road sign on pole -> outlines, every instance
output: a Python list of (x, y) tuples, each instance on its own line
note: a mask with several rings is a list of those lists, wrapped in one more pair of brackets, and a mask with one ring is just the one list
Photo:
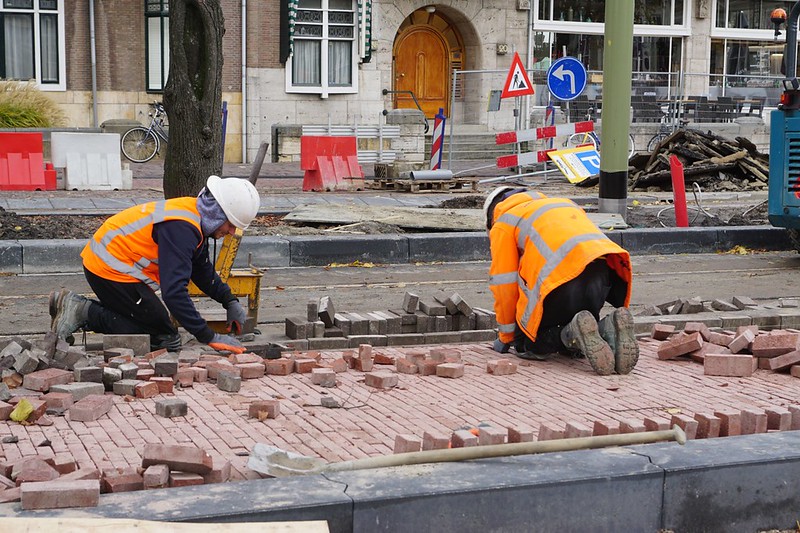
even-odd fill
[(519, 54), (516, 51), (500, 98), (517, 97), (534, 94), (534, 88), (521, 61)]
[(553, 96), (557, 99), (567, 101), (575, 99), (584, 91), (587, 81), (587, 73), (583, 64), (578, 60), (572, 57), (562, 57), (553, 63), (548, 70), (547, 77), (547, 82), (548, 88)]

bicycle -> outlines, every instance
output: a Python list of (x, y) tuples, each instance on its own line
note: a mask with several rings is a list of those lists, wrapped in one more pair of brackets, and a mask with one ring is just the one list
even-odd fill
[(135, 127), (127, 131), (121, 138), (121, 149), (126, 158), (133, 162), (142, 163), (149, 161), (160, 151), (161, 143), (168, 144), (168, 133), (164, 128), (164, 123), (166, 116), (166, 112), (161, 102), (155, 102), (150, 105), (154, 107), (154, 112), (148, 113), (151, 118), (149, 127), (139, 126)]
[[(599, 135), (593, 130), (588, 132), (576, 133), (571, 134), (567, 139), (564, 146), (571, 148), (592, 144), (595, 149), (599, 151), (601, 143)], [(595, 118), (596, 112), (595, 108), (592, 106), (588, 108), (585, 118), (588, 121), (596, 122)], [(628, 134), (629, 159), (632, 157), (635, 151), (635, 143), (632, 135)]]
[[(654, 152), (664, 140), (674, 133), (676, 128), (674, 122), (671, 120), (672, 116), (672, 103), (669, 106), (669, 111), (662, 111), (662, 116), (660, 120), (658, 131), (649, 139), (647, 146), (647, 152)], [(678, 118), (679, 127), (682, 128), (686, 126), (689, 122), (688, 120), (682, 118)]]

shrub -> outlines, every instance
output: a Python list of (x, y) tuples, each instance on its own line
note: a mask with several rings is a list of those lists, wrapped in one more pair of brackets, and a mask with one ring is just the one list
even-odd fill
[(43, 92), (38, 89), (34, 83), (9, 80), (0, 80), (0, 128), (45, 128), (63, 126), (66, 122), (66, 115), (60, 107)]

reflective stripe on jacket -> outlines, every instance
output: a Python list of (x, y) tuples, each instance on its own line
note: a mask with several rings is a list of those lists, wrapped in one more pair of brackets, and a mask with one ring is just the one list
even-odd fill
[(491, 257), (490, 286), (493, 293), (500, 340), (510, 344), (514, 337), (515, 325), (519, 324), (529, 338), (535, 340), (542, 315), (544, 298), (554, 289), (578, 276), (590, 262), (604, 255), (610, 266), (628, 286), (623, 306), (629, 305), (632, 275), (629, 254), (615, 243), (607, 238), (576, 204), (565, 198), (548, 198), (538, 192), (516, 193), (498, 204), (494, 211), (494, 221), (490, 234)]
[[(158, 290), (160, 281), (158, 261), (158, 246), (154, 241), (152, 236), (154, 224), (170, 220), (183, 220), (195, 226), (201, 236), (200, 217), (196, 204), (198, 199), (191, 197), (183, 197), (168, 200), (146, 203), (126, 209), (108, 219), (92, 237), (82, 251), (83, 264), (91, 272), (107, 280), (122, 282), (144, 282), (154, 290)], [(202, 246), (203, 241), (200, 237), (196, 247)]]

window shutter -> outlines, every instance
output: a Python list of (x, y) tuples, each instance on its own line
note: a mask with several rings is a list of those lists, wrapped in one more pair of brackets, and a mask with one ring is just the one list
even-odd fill
[(280, 17), (282, 22), (280, 29), (280, 62), (284, 65), (291, 54), (293, 50), (293, 44), (294, 28), (297, 12), (298, 4), (298, 0), (284, 0), (280, 5)]
[(358, 0), (358, 7), (359, 55), (363, 63), (368, 63), (371, 58), (372, 39), (371, 38), (372, 14), (372, 0)]

